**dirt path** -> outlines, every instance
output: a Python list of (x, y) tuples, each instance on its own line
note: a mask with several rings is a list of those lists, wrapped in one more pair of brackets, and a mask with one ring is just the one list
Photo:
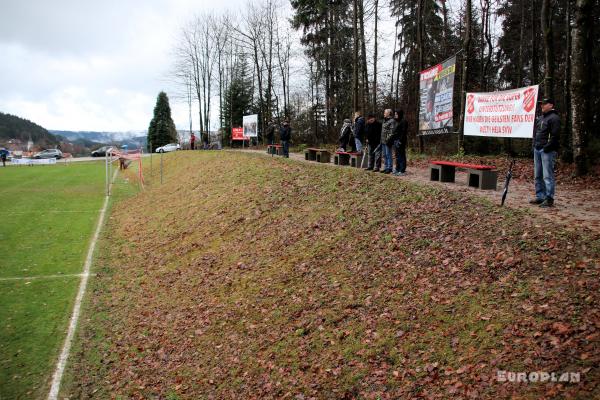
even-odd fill
[[(518, 209), (527, 209), (535, 215), (540, 216), (552, 222), (559, 223), (571, 230), (586, 228), (600, 234), (600, 194), (597, 189), (576, 190), (563, 186), (559, 180), (557, 183), (555, 208), (545, 209), (530, 205), (528, 202), (534, 195), (532, 183), (512, 179), (509, 192), (505, 206)], [(480, 190), (467, 186), (467, 173), (459, 171), (456, 172), (456, 183), (449, 183), (433, 182), (429, 180), (429, 172), (427, 168), (411, 166), (410, 161), (406, 176), (398, 177), (387, 175), (392, 179), (403, 179), (422, 184), (443, 186), (448, 189), (465, 193), (469, 193), (486, 198), (497, 204), (501, 202), (502, 191), (505, 171), (499, 171), (498, 191)], [(304, 159), (304, 155), (299, 153), (291, 153), (290, 158), (298, 161), (309, 162)], [(267, 156), (264, 150), (243, 150)], [(337, 167), (332, 163), (323, 165)]]

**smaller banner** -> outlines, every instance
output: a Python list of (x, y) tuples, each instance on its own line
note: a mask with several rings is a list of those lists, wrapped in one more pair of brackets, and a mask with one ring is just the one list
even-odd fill
[(232, 140), (246, 140), (249, 138), (244, 137), (244, 129), (241, 127), (234, 127), (236, 128), (232, 128)]
[(246, 137), (257, 137), (258, 135), (258, 114), (253, 114), (255, 115), (251, 115), (243, 116), (243, 135)]
[(464, 124), (464, 135), (509, 138), (532, 138), (535, 119), (536, 106), (539, 86), (536, 85), (512, 90), (487, 93), (466, 93), (466, 110)]
[(23, 158), (19, 159), (13, 159), (11, 160), (11, 164), (16, 165), (35, 165), (52, 164), (56, 164), (57, 160), (55, 158), (45, 159), (34, 159)]
[(419, 135), (425, 135), (451, 133), (453, 130), (453, 94), (454, 78), (456, 67), (456, 55), (441, 63), (426, 70), (420, 72), (420, 96), (419, 119)]

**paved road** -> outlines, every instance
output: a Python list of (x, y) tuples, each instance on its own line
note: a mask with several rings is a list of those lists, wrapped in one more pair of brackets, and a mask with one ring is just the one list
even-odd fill
[[(57, 164), (75, 162), (96, 161), (101, 162), (99, 161), (103, 162), (105, 161), (105, 157), (75, 157), (71, 158), (65, 158), (58, 160), (57, 159)], [(13, 164), (9, 161), (8, 160), (6, 166), (10, 166)], [(150, 155), (149, 153), (145, 153), (142, 157), (146, 157)]]

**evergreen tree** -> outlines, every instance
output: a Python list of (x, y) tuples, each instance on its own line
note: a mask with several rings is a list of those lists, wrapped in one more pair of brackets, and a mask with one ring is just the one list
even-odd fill
[(345, 118), (351, 118), (352, 108), (353, 45), (351, 38), (353, 37), (353, 12), (352, 1), (348, 0), (333, 1), (317, 0), (292, 0), (291, 4), (295, 12), (291, 22), (295, 29), (302, 29), (301, 43), (306, 47), (305, 53), (315, 62), (317, 85), (323, 83), (325, 95), (326, 118), (328, 129), (329, 140), (337, 139), (338, 124)]
[(225, 93), (223, 112), (223, 127), (225, 130), (224, 141), (226, 142), (231, 138), (231, 127), (242, 127), (243, 116), (252, 113), (253, 109), (252, 104), (252, 85), (248, 78), (248, 64), (245, 55), (241, 54), (238, 58), (239, 61), (234, 68), (234, 75), (230, 84)]
[(151, 144), (152, 148), (151, 151), (154, 152), (156, 148), (171, 143), (177, 142), (177, 132), (171, 116), (171, 111), (168, 98), (165, 92), (159, 92), (154, 110), (154, 116), (149, 125), (147, 140)]

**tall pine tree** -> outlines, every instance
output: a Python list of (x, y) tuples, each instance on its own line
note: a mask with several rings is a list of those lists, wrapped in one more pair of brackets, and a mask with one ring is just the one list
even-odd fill
[(348, 0), (333, 1), (319, 0), (292, 0), (291, 4), (295, 12), (291, 22), (294, 28), (302, 31), (301, 43), (305, 46), (308, 57), (314, 61), (318, 86), (324, 85), (325, 98), (326, 120), (328, 130), (327, 135), (322, 136), (318, 134), (317, 141), (336, 140), (338, 133), (338, 125), (345, 118), (351, 118), (352, 108), (352, 96), (353, 48), (351, 39), (353, 35), (352, 16), (352, 2)]
[(151, 147), (151, 151), (154, 152), (156, 148), (171, 143), (177, 142), (177, 133), (176, 128), (171, 116), (171, 111), (168, 98), (165, 92), (159, 92), (154, 110), (154, 116), (149, 125), (147, 140)]
[(225, 134), (223, 138), (226, 142), (231, 138), (231, 127), (241, 127), (244, 114), (245, 115), (251, 114), (253, 110), (252, 103), (252, 85), (248, 78), (248, 65), (245, 54), (241, 54), (238, 59), (234, 68), (234, 75), (230, 84), (225, 93), (223, 111), (223, 126)]

